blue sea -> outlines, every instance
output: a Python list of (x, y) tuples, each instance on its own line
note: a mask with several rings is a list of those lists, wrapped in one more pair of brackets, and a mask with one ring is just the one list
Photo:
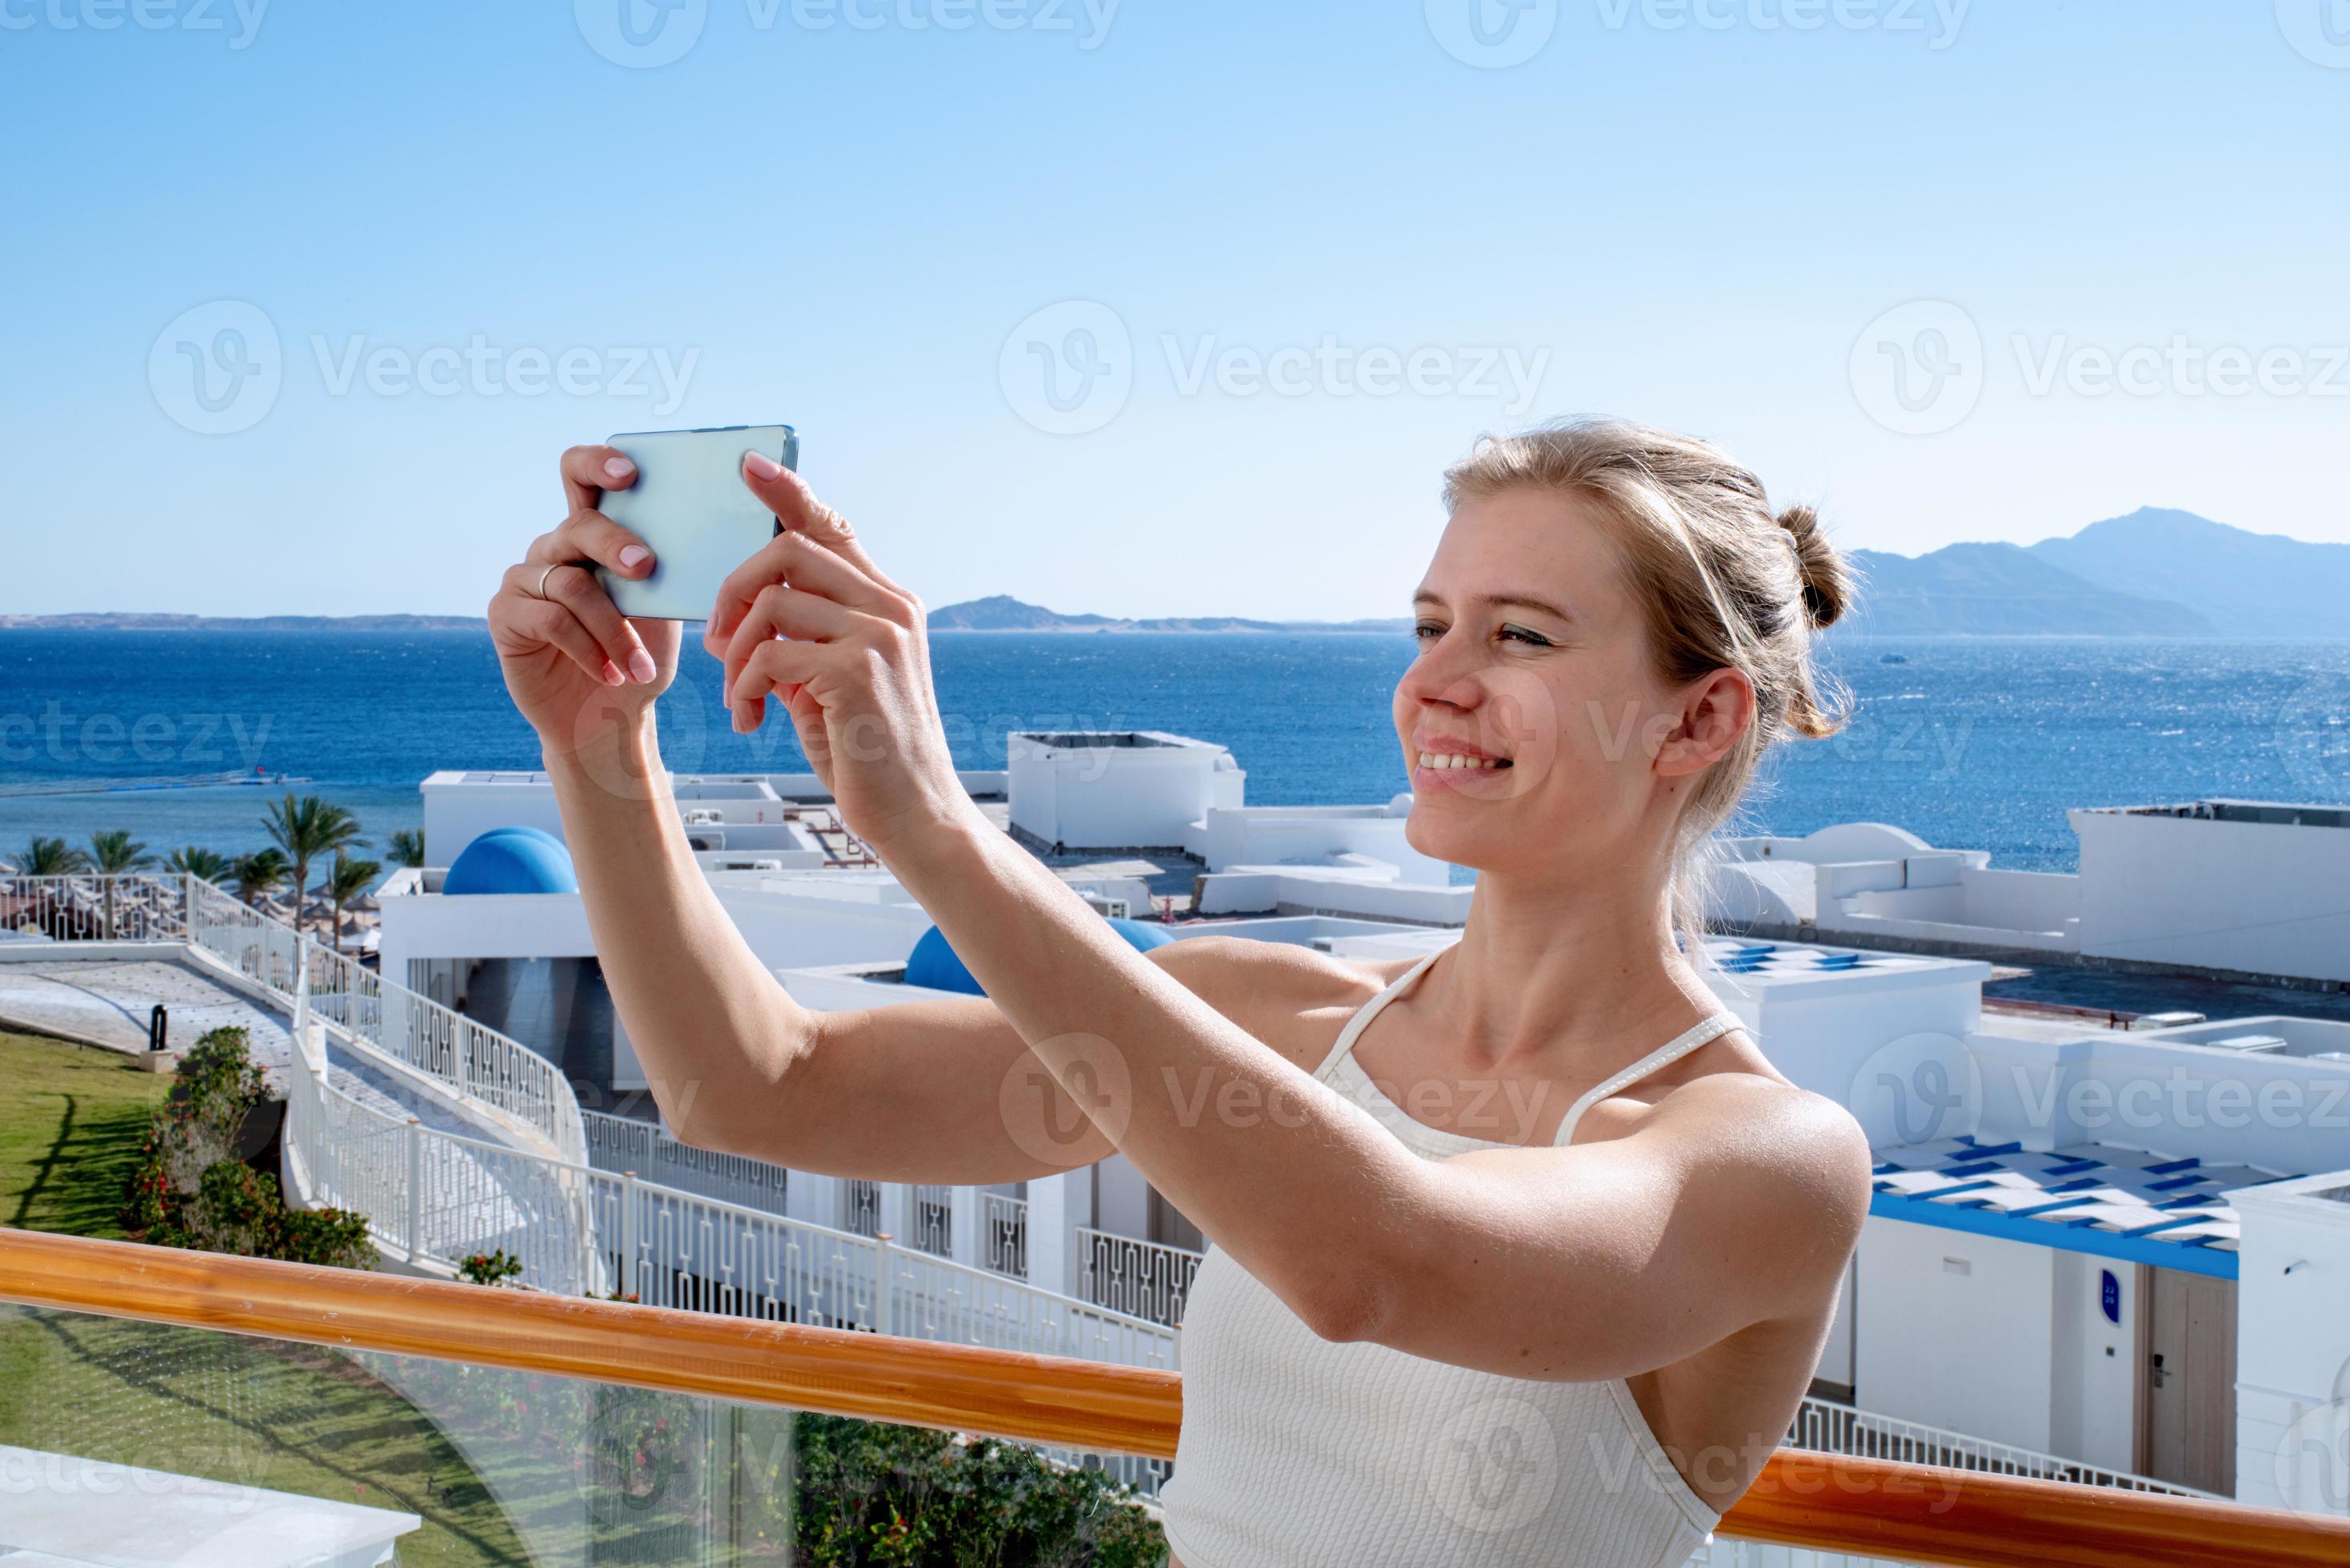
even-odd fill
[[(2076, 857), (2065, 808), (2222, 795), (2350, 803), (2350, 643), (2018, 639), (1846, 640), (1825, 656), (1858, 703), (1842, 737), (1785, 747), (1747, 811), (1753, 827), (1789, 835), (1854, 818), (1896, 822), (1939, 846), (1990, 848), (1998, 866), (2068, 870)], [(266, 769), (353, 809), (374, 839), (421, 823), (417, 784), (436, 768), (534, 768), (536, 741), (509, 704), (485, 632), (150, 632), (0, 629), (0, 849), (14, 851), (36, 833), (83, 841), (93, 829), (125, 827), (158, 852), (191, 843), (229, 853), (257, 847), (269, 790), (249, 786), (25, 795), (23, 786), (62, 783), (88, 786)], [(1251, 804), (1380, 802), (1407, 787), (1388, 714), (1390, 690), (1413, 651), (1402, 634), (939, 634), (931, 645), (941, 709), (961, 766), (1001, 766), (1009, 729), (1152, 728), (1227, 744), (1245, 769)], [(718, 668), (689, 639), (681, 680), (663, 701), (664, 754), (678, 771), (799, 771), (806, 766), (780, 714), (751, 737), (733, 734), (718, 697)]]

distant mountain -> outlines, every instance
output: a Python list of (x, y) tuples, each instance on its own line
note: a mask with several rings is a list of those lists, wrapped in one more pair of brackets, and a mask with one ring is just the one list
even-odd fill
[(2113, 591), (2010, 543), (1957, 544), (1915, 557), (1866, 550), (1851, 552), (1863, 577), (1850, 629), (1862, 635), (1894, 636), (1976, 635), (2209, 636), (2215, 630), (2210, 619), (2178, 603)]
[(487, 630), (484, 618), (397, 614), (341, 617), (279, 616), (251, 618), (225, 618), (160, 613), (86, 612), (43, 616), (0, 614), (0, 628), (149, 630), (309, 631), (330, 630), (392, 631), (415, 630)]
[(2221, 636), (2350, 638), (2350, 545), (2306, 542), (2278, 535), (2254, 534), (2182, 511), (2146, 507), (2126, 515), (2092, 524), (2069, 537), (2050, 538), (2030, 547), (2031, 555), (2109, 590), (2179, 603), (2207, 618)]
[(1002, 594), (931, 610), (927, 621), (931, 630), (1058, 632), (1372, 632), (1399, 633), (1412, 624), (1407, 617), (1340, 622), (1254, 619), (1234, 617), (1117, 618), (1091, 613), (1064, 614)]

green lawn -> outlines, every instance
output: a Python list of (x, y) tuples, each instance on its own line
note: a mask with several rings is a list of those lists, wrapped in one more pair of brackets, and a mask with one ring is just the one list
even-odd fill
[(121, 1054), (0, 1030), (0, 1223), (8, 1227), (115, 1239), (123, 1236), (117, 1212), (151, 1110), (162, 1105), (172, 1081), (167, 1075), (147, 1073)]
[[(0, 1305), (0, 1443), (417, 1513), (425, 1524), (401, 1540), (400, 1562), (411, 1567), (588, 1561), (754, 1563), (783, 1560), (790, 1494), (747, 1484), (788, 1446), (786, 1417), (751, 1411), (712, 1428), (703, 1402), (408, 1358), (367, 1356), (203, 1330)], [(120, 1240), (120, 1199), (151, 1111), (164, 1102), (172, 1083), (115, 1052), (0, 1031), (0, 1225)], [(639, 1462), (637, 1435), (655, 1428), (678, 1432)]]

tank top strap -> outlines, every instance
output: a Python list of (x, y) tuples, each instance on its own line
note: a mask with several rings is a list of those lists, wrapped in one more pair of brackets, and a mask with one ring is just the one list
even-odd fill
[(1570, 1107), (1555, 1138), (1554, 1147), (1567, 1147), (1583, 1115), (1593, 1106), (1612, 1096), (1729, 1032), (1744, 1026), (1740, 1019), (1727, 1012), (1717, 1012), (1642, 1058), (1613, 1075), (1581, 1096)]
[(1415, 963), (1410, 969), (1362, 1005), (1347, 1023), (1330, 1051), (1315, 1071), (1314, 1077), (1322, 1079), (1350, 1053), (1360, 1033), (1388, 1003), (1409, 989), (1446, 950), (1440, 948)]

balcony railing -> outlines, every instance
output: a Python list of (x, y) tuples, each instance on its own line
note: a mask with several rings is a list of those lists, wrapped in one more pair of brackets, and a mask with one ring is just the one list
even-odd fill
[(1204, 1255), (1183, 1248), (1115, 1234), (1083, 1226), (1076, 1228), (1082, 1298), (1118, 1312), (1171, 1326), (1180, 1323), (1192, 1281)]
[[(377, 1353), (726, 1401), (742, 1407), (783, 1407), (994, 1436), (1073, 1452), (1170, 1460), (1180, 1422), (1180, 1381), (1175, 1374), (847, 1332), (308, 1267), (0, 1230), (0, 1300), (41, 1309), (259, 1336), (349, 1355)], [(1878, 1560), (1978, 1568), (2312, 1568), (2350, 1561), (2350, 1521), (2246, 1508), (2224, 1502), (1783, 1449), (1720, 1524), (1721, 1538)], [(507, 1456), (468, 1449), (477, 1467)]]
[(1024, 1199), (983, 1189), (979, 1195), (979, 1213), (984, 1241), (983, 1265), (992, 1272), (1024, 1279), (1028, 1278), (1027, 1253), (1027, 1205)]
[(1804, 1399), (1785, 1442), (1791, 1447), (1844, 1455), (1895, 1460), (1901, 1463), (2036, 1478), (2076, 1484), (2215, 1500), (2214, 1493), (1809, 1397)]

